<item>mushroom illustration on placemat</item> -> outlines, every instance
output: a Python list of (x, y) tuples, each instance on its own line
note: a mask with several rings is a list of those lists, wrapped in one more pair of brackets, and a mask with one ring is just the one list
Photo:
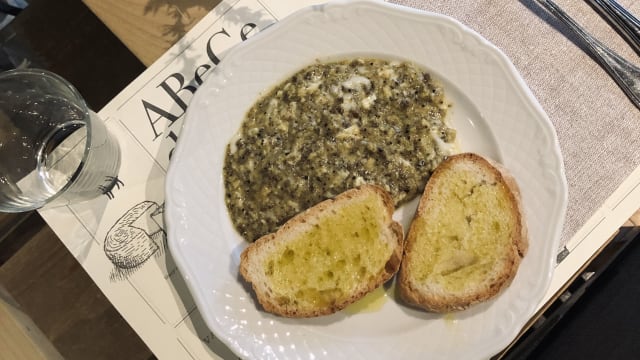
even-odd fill
[(106, 255), (115, 267), (111, 274), (111, 280), (122, 280), (132, 273), (154, 255), (163, 254), (166, 244), (166, 235), (162, 225), (162, 217), (164, 206), (152, 201), (144, 201), (129, 209), (123, 216), (118, 219), (105, 236), (104, 249)]

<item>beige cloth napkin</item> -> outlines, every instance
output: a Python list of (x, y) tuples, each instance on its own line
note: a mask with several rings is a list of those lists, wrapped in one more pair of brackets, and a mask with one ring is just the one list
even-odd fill
[[(470, 0), (446, 1), (392, 0), (391, 2), (446, 15), (456, 19), (477, 32), (502, 50), (512, 61), (540, 103), (555, 126), (563, 155), (569, 191), (568, 211), (561, 241), (562, 246), (570, 239), (633, 170), (640, 165), (640, 113), (602, 68), (580, 49), (582, 44), (565, 26), (543, 10), (535, 0)], [(640, 59), (618, 34), (585, 1), (557, 0), (557, 4), (595, 36), (630, 61), (640, 65)], [(634, 14), (640, 15), (640, 1), (618, 0)]]

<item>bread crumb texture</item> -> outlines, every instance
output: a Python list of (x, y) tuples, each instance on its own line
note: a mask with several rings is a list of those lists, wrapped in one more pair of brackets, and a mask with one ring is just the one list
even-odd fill
[[(270, 280), (271, 288), (281, 305), (292, 302), (301, 307), (324, 307), (336, 303), (346, 302), (360, 284), (372, 281), (378, 276), (378, 272), (383, 269), (392, 249), (389, 245), (379, 241), (381, 226), (375, 210), (376, 197), (370, 196), (365, 199), (345, 206), (337, 211), (330, 212), (292, 240), (285, 247), (266, 259), (263, 271)], [(364, 255), (362, 249), (368, 249)]]
[[(420, 259), (411, 263), (411, 271), (415, 272), (417, 281), (428, 281), (440, 286), (446, 291), (458, 291), (491, 275), (491, 270), (496, 259), (509, 255), (513, 224), (508, 221), (511, 213), (509, 200), (502, 185), (470, 169), (460, 169), (458, 174), (440, 187), (433, 193), (432, 201), (447, 205), (433, 207), (430, 218), (418, 218), (415, 231), (420, 234), (416, 240), (415, 256)], [(437, 224), (431, 227), (429, 223)]]

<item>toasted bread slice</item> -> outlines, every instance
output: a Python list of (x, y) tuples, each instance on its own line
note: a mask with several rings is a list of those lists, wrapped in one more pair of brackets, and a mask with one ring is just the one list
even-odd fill
[(394, 202), (388, 193), (378, 186), (365, 185), (345, 192), (332, 199), (324, 201), (292, 218), (274, 233), (263, 236), (244, 250), (241, 255), (240, 272), (243, 278), (251, 283), (259, 302), (266, 311), (288, 317), (311, 317), (330, 314), (340, 310), (374, 290), (395, 275), (400, 265), (403, 247), (403, 230), (401, 225), (393, 220)]
[(400, 295), (406, 302), (433, 312), (448, 312), (465, 309), (471, 305), (488, 299), (496, 295), (511, 283), (528, 246), (527, 235), (520, 204), (520, 193), (514, 178), (508, 174), (504, 168), (476, 154), (465, 153), (452, 156), (440, 164), (428, 181), (407, 235), (404, 256), (397, 284)]

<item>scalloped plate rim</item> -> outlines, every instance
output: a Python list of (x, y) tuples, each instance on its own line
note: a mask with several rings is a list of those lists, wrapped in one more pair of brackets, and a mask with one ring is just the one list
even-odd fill
[[(548, 135), (552, 140), (555, 154), (560, 161), (554, 173), (559, 182), (561, 196), (558, 200), (555, 209), (560, 218), (556, 225), (555, 236), (552, 242), (557, 248), (566, 210), (567, 196), (567, 187), (561, 155), (557, 139), (552, 124), (523, 80), (509, 59), (494, 45), (475, 32), (456, 20), (441, 14), (426, 12), (414, 9), (376, 1), (335, 1), (335, 2), (303, 8), (229, 50), (219, 65), (212, 72), (222, 71), (227, 59), (233, 58), (234, 54), (247, 47), (253, 46), (263, 37), (276, 35), (278, 31), (284, 31), (291, 20), (298, 16), (312, 12), (319, 12), (336, 7), (350, 7), (367, 6), (378, 7), (384, 11), (408, 14), (445, 21), (460, 29), (466, 36), (470, 36), (496, 54), (502, 65), (517, 84), (517, 89), (523, 92), (529, 105), (538, 113), (539, 117), (544, 123), (543, 130), (549, 130)], [(173, 156), (173, 160), (169, 167), (166, 184), (166, 216), (168, 232), (167, 236), (169, 249), (189, 289), (193, 295), (198, 308), (204, 309), (203, 317), (209, 328), (228, 346), (239, 355), (251, 356), (243, 347), (224, 334), (206, 313), (206, 304), (201, 287), (193, 281), (191, 275), (194, 271), (190, 266), (181, 247), (184, 237), (182, 232), (185, 228), (184, 212), (181, 203), (184, 199), (176, 195), (182, 191), (179, 173), (180, 168), (186, 161), (181, 164), (179, 159), (186, 156), (183, 152), (185, 139), (189, 137), (189, 132), (196, 132), (195, 128), (189, 127), (189, 119), (193, 110), (190, 105), (186, 113), (184, 126)], [(545, 288), (550, 285), (555, 258), (549, 258), (549, 271), (544, 274)], [(509, 339), (505, 338), (501, 343), (505, 346), (516, 336), (521, 327), (511, 330)], [(197, 91), (191, 103), (198, 103), (199, 94), (203, 92)], [(531, 304), (528, 311), (532, 316), (536, 304)], [(492, 349), (485, 355), (490, 355), (501, 349)], [(211, 82), (205, 79), (204, 87)], [(214, 77), (210, 75), (207, 79)]]

